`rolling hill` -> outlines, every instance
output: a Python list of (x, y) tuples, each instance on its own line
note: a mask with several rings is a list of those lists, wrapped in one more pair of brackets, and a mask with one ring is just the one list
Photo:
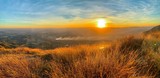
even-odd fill
[[(153, 33), (147, 34), (149, 35), (145, 35), (141, 34), (141, 37), (137, 37), (131, 36), (126, 37), (116, 40), (111, 43), (103, 43), (88, 45), (80, 45), (67, 47), (63, 47), (49, 50), (36, 49), (26, 48), (28, 47), (10, 48), (3, 48), (5, 47), (0, 48), (0, 77), (7, 78), (61, 78), (159, 78), (160, 76), (160, 51), (159, 53), (160, 46), (157, 44), (160, 40), (159, 38), (152, 35)], [(156, 32), (156, 35), (160, 35), (160, 32)], [(150, 31), (154, 29), (156, 28), (154, 28), (150, 30)], [(151, 43), (154, 42), (154, 44)]]

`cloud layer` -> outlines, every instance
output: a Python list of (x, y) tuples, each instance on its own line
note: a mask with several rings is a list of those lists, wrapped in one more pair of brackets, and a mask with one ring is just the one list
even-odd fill
[(114, 24), (133, 24), (131, 25), (148, 24), (159, 24), (160, 16), (160, 8), (159, 3), (160, 5), (160, 0), (0, 0), (0, 26), (5, 25), (11, 24), (18, 25), (27, 25), (25, 24), (32, 25), (46, 25), (59, 26), (63, 26), (67, 24), (73, 24), (78, 23), (82, 23), (80, 22), (86, 23), (93, 20), (97, 18), (105, 18), (109, 20)]

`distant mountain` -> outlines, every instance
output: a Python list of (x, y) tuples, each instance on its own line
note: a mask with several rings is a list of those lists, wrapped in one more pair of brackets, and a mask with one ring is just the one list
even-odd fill
[(149, 30), (144, 33), (147, 34), (155, 32), (160, 32), (160, 25), (159, 25), (157, 26), (156, 26)]

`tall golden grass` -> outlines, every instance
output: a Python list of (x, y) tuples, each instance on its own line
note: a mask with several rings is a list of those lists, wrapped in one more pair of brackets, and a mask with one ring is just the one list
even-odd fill
[(105, 44), (85, 45), (81, 45), (77, 46), (69, 47), (58, 48), (53, 50), (44, 50), (38, 49), (22, 48), (24, 47), (12, 49), (0, 48), (0, 77), (3, 78), (151, 78), (160, 77), (159, 75), (160, 67), (160, 60), (159, 56), (160, 54), (157, 52), (152, 52), (155, 50), (148, 50), (146, 43), (144, 38), (127, 37), (120, 40), (114, 42), (110, 44)]

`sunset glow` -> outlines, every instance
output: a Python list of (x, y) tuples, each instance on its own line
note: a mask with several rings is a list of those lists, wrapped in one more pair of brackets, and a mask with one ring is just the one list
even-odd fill
[(107, 25), (106, 26), (107, 22), (105, 19), (98, 19), (97, 22), (97, 27), (100, 28), (105, 28)]
[[(107, 26), (109, 24), (108, 26), (115, 27), (122, 27), (143, 26), (152, 26), (159, 25), (160, 15), (160, 7), (156, 5), (160, 5), (160, 0), (108, 0), (71, 0), (67, 1), (63, 0), (0, 0), (0, 6), (1, 4), (0, 11), (0, 28), (65, 28), (70, 27), (68, 28), (85, 27), (96, 27), (103, 28)], [(98, 18), (102, 18), (105, 18), (110, 19), (108, 20), (113, 22), (111, 23), (107, 21), (101, 20), (98, 21), (98, 26), (97, 23), (93, 22), (92, 21)]]

